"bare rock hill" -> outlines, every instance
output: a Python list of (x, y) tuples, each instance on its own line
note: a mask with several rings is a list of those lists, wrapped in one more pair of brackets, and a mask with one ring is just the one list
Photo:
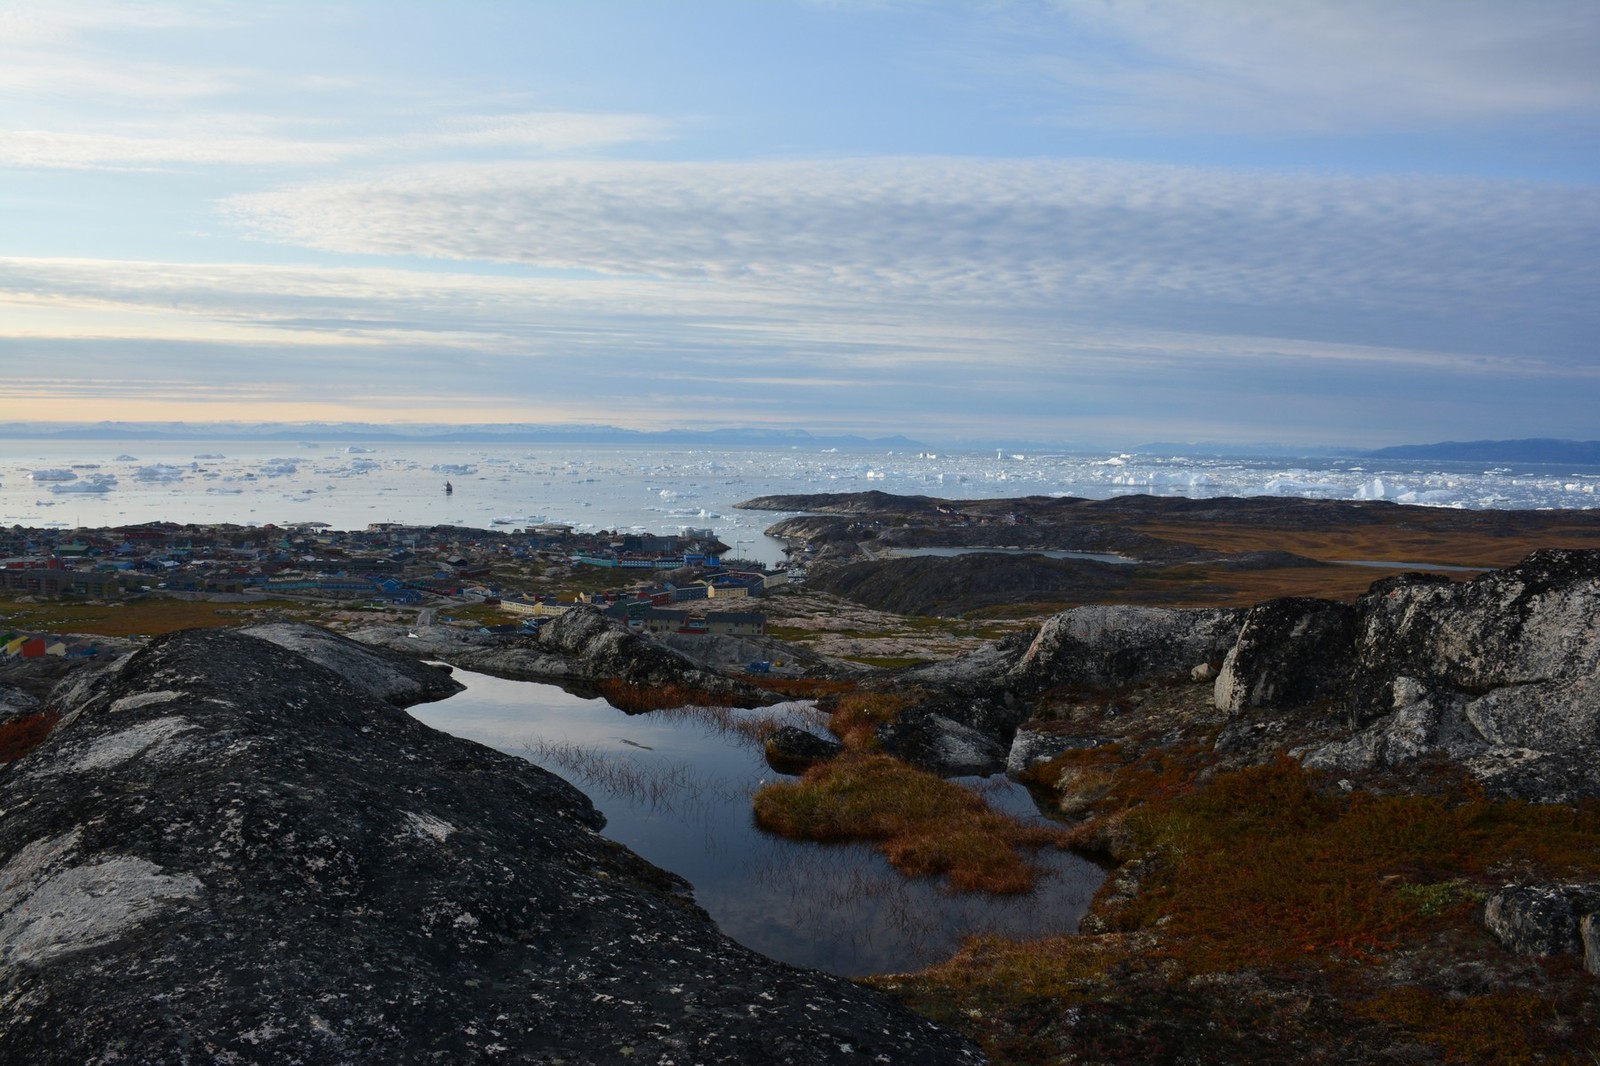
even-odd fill
[[(162, 1062), (292, 1063), (527, 1062), (977, 1062), (980, 1056), (956, 1037), (860, 985), (769, 961), (723, 938), (691, 900), (685, 884), (597, 834), (602, 819), (578, 790), (523, 761), (425, 727), (392, 704), (407, 697), (393, 658), (303, 632), (188, 631), (164, 637), (60, 697), (61, 725), (42, 745), (0, 773), (0, 1060), (9, 1063)], [(418, 694), (440, 673), (414, 663)]]

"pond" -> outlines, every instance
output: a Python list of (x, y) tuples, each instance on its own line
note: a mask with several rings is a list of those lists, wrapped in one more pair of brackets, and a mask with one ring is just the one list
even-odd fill
[[(428, 725), (529, 759), (580, 787), (608, 819), (606, 835), (693, 884), (696, 900), (731, 938), (770, 957), (847, 976), (915, 970), (949, 957), (968, 936), (991, 933), (1022, 937), (1074, 930), (1105, 875), (1095, 864), (1066, 852), (1041, 852), (1037, 858), (1047, 872), (1034, 893), (1016, 898), (951, 893), (940, 879), (906, 879), (868, 846), (798, 843), (763, 834), (753, 823), (750, 798), (760, 782), (777, 777), (740, 725), (765, 715), (820, 731), (818, 712), (806, 702), (756, 710), (669, 711), (629, 716), (600, 699), (583, 698), (554, 685), (506, 680), (457, 669), (466, 690), (446, 700), (412, 707), (411, 714)], [(1026, 790), (1002, 777), (966, 780), (995, 806), (1026, 817), (1039, 817)]]
[(898, 547), (879, 550), (876, 554), (882, 557), (917, 557), (921, 556), (952, 557), (970, 554), (994, 554), (1037, 555), (1057, 559), (1082, 560), (1121, 565), (1137, 564), (1138, 560), (1116, 554), (1057, 549), (1031, 549), (1015, 547)]

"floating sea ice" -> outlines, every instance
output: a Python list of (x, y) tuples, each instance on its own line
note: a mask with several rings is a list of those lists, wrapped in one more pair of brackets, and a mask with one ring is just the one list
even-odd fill
[(116, 456), (114, 461), (123, 462), (138, 462), (137, 458), (131, 455), (125, 454), (121, 454)]
[(163, 464), (154, 464), (141, 467), (135, 472), (134, 477), (138, 480), (147, 482), (166, 483), (181, 481), (186, 473), (185, 468)]
[(104, 474), (90, 474), (87, 479), (71, 484), (55, 484), (51, 486), (51, 491), (56, 494), (71, 493), (105, 493), (110, 491), (115, 487), (117, 479), (114, 475)]
[(27, 475), (32, 481), (67, 481), (76, 480), (79, 476), (74, 472), (68, 469), (55, 468), (51, 469), (37, 470)]
[(268, 459), (263, 465), (262, 472), (270, 477), (287, 476), (297, 473), (298, 467), (296, 460), (281, 458)]

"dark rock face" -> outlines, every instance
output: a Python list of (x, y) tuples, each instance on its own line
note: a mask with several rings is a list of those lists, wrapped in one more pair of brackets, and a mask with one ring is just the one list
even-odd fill
[(1017, 687), (1035, 691), (1060, 685), (1099, 687), (1123, 686), (1151, 679), (1188, 676), (1196, 666), (1220, 662), (1239, 638), (1243, 611), (1224, 609), (1173, 609), (1126, 606), (1086, 606), (1062, 612), (1047, 621), (1010, 673)]
[(879, 737), (890, 752), (944, 774), (986, 774), (1006, 769), (1017, 760), (1039, 762), (1045, 756), (1011, 755), (1018, 728), (1031, 716), (1034, 697), (1055, 688), (1110, 689), (1153, 680), (1188, 678), (1196, 666), (1221, 661), (1235, 641), (1244, 612), (1227, 609), (1168, 609), (1122, 606), (1086, 606), (1052, 616), (1031, 638), (1009, 638), (960, 658), (902, 672), (902, 681), (941, 688), (943, 695), (905, 713), (896, 725), (880, 730)]
[(1356, 734), (1350, 739), (1316, 749), (1305, 759), (1308, 765), (1332, 769), (1390, 768), (1435, 752), (1461, 763), (1493, 793), (1544, 802), (1562, 802), (1600, 794), (1600, 551), (1545, 550), (1532, 554), (1518, 566), (1486, 574), (1467, 584), (1443, 583), (1414, 576), (1377, 583), (1357, 605), (1358, 619), (1345, 713)]
[(875, 734), (885, 751), (915, 765), (945, 776), (989, 775), (1003, 769), (1008, 753), (1010, 736), (1015, 732), (1018, 722), (1012, 721), (1008, 728), (992, 722), (986, 722), (989, 728), (983, 729), (959, 720), (929, 705), (904, 711), (897, 721), (879, 727)]
[(1584, 953), (1587, 967), (1594, 973), (1600, 965), (1600, 956), (1593, 956), (1586, 948), (1592, 946), (1592, 938), (1586, 943), (1582, 927), (1586, 924), (1591, 931), (1600, 912), (1600, 884), (1560, 884), (1556, 885), (1520, 885), (1506, 886), (1489, 898), (1485, 904), (1484, 923), (1508, 950), (1524, 955), (1537, 956)]
[(1290, 597), (1270, 601), (1249, 610), (1235, 643), (1223, 663), (1215, 683), (1216, 706), (1231, 713), (1262, 707), (1294, 707), (1341, 695), (1351, 673), (1357, 612), (1350, 605), (1324, 600)]
[(853, 983), (776, 964), (726, 941), (690, 901), (684, 884), (593, 832), (602, 819), (576, 789), (521, 760), (430, 730), (358, 684), (286, 647), (238, 632), (190, 631), (158, 639), (76, 694), (51, 739), (0, 773), (0, 1057), (6, 1062), (177, 1061), (397, 1063), (421, 1061), (660, 1062), (972, 1062), (980, 1057), (955, 1037)]
[(0, 723), (36, 713), (42, 708), (42, 703), (38, 698), (20, 689), (0, 684)]
[(449, 670), (423, 664), (408, 656), (362, 644), (319, 627), (305, 624), (276, 623), (249, 627), (244, 633), (280, 645), (326, 667), (380, 700), (401, 707), (442, 699), (462, 690), (463, 686), (449, 677)]

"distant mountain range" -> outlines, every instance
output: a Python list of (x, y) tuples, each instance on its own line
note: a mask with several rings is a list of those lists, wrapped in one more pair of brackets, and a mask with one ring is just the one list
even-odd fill
[(1156, 442), (1140, 445), (1128, 450), (1135, 454), (1213, 456), (1236, 458), (1274, 458), (1290, 456), (1325, 457), (1329, 456), (1385, 460), (1600, 465), (1600, 441), (1580, 441), (1549, 439), (1519, 439), (1401, 445), (1374, 449), (1355, 449), (1333, 446), (1276, 445), (1272, 444), (1217, 445), (1198, 442)]
[(0, 422), (0, 438), (110, 440), (249, 441), (347, 441), (413, 443), (544, 443), (710, 445), (817, 448), (821, 447), (923, 449), (923, 444), (900, 435), (872, 438), (854, 435), (818, 436), (807, 431), (742, 428), (699, 430), (639, 431), (604, 425), (475, 424), (471, 425), (338, 423), (148, 422), (109, 421), (92, 423)]
[(1359, 454), (1378, 459), (1463, 461), (1467, 462), (1571, 464), (1600, 465), (1600, 441), (1580, 441), (1549, 439), (1521, 439), (1517, 440), (1489, 440), (1396, 446), (1367, 451)]
[[(356, 422), (281, 423), (277, 422), (151, 422), (111, 421), (77, 423), (20, 421), (0, 423), (0, 439), (352, 442), (435, 443), (544, 443), (709, 446), (749, 446), (766, 448), (928, 450), (928, 445), (905, 436), (817, 435), (802, 429), (733, 428), (645, 431), (590, 424), (485, 423), (481, 424), (387, 424)], [(1010, 442), (1004, 451), (1064, 450), (1075, 453), (1113, 452), (1228, 457), (1340, 456), (1381, 460), (1559, 464), (1600, 466), (1600, 441), (1520, 439), (1401, 445), (1367, 450), (1340, 447), (1264, 443), (1241, 445), (1198, 442), (1155, 442), (1124, 449), (1069, 443)], [(1001, 447), (995, 443), (956, 442), (956, 450)]]

